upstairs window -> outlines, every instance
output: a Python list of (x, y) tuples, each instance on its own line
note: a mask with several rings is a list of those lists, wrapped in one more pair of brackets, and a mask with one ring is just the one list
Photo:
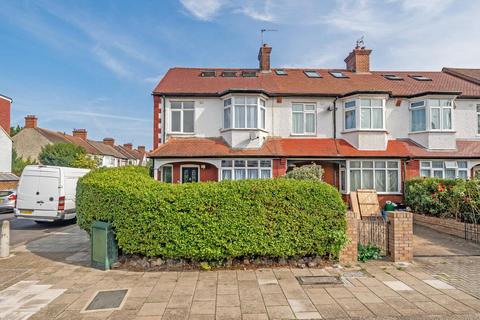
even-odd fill
[(286, 70), (282, 69), (276, 69), (275, 72), (277, 75), (282, 75), (280, 76), (286, 75), (287, 75), (287, 74)]
[(255, 71), (243, 71), (242, 74), (243, 77), (256, 77), (257, 75)]
[(200, 74), (201, 77), (214, 77), (216, 76), (216, 72), (213, 70), (205, 70), (207, 71), (202, 71)]
[(453, 108), (451, 99), (430, 99), (428, 100), (411, 103), (410, 109), (411, 113), (411, 131), (414, 132), (430, 130), (433, 131), (447, 131), (453, 129), (452, 118)]
[(265, 116), (266, 118), (265, 100), (254, 96), (236, 96), (224, 100), (224, 116), (223, 125), (224, 129), (265, 129)]
[(480, 136), (480, 104), (478, 104), (476, 105), (477, 119), (477, 134), (479, 134)]
[(432, 81), (432, 79), (428, 77), (420, 75), (410, 75), (408, 76), (415, 80), (420, 81)]
[(339, 71), (331, 71), (329, 72), (333, 77), (338, 78), (348, 78), (348, 76), (346, 76), (343, 72)]
[(236, 71), (223, 71), (222, 73), (222, 77), (236, 77)]
[(316, 133), (316, 104), (306, 104), (296, 103), (292, 105), (292, 134), (299, 134), (312, 135)]
[(403, 78), (397, 75), (393, 74), (385, 74), (382, 76), (388, 80), (403, 80)]
[[(384, 129), (384, 99), (377, 99), (363, 98), (361, 99), (357, 99), (345, 102), (344, 107), (344, 126), (346, 130), (358, 128), (364, 130), (377, 130)], [(357, 122), (357, 114), (359, 114), (359, 118)]]
[(308, 70), (304, 71), (305, 75), (310, 78), (321, 78), (320, 74), (316, 71), (312, 70)]
[(194, 133), (194, 101), (172, 101), (171, 104), (171, 131), (174, 133)]

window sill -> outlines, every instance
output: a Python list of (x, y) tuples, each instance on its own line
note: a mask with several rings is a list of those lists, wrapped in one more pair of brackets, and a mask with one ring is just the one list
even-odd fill
[(291, 133), (290, 136), (293, 137), (316, 137), (317, 135), (316, 133), (308, 134), (297, 134)]
[(172, 136), (194, 136), (195, 134), (195, 132), (190, 133), (180, 132), (170, 132), (168, 133), (167, 134), (167, 135)]
[(454, 130), (424, 130), (420, 131), (411, 131), (407, 134), (414, 134), (431, 133), (456, 133), (456, 131)]
[(385, 129), (346, 129), (348, 130), (344, 130), (340, 133), (343, 134), (355, 132), (382, 132), (387, 133), (389, 132)]
[(264, 129), (258, 128), (229, 128), (227, 129), (220, 129), (220, 131), (221, 133), (231, 131), (260, 131), (266, 133), (268, 133), (268, 131)]

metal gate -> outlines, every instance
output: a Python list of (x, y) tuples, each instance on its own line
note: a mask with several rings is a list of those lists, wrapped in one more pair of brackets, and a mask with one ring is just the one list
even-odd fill
[(384, 256), (389, 254), (389, 221), (381, 217), (373, 217), (366, 219), (358, 220), (358, 243), (364, 246), (370, 245), (379, 248)]

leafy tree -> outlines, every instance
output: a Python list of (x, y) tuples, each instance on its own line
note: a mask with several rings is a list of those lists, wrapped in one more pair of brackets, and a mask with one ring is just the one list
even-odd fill
[(81, 168), (94, 169), (100, 166), (100, 159), (95, 157), (91, 157), (87, 155), (79, 155), (79, 157), (73, 161), (72, 166), (77, 168)]
[(21, 131), (23, 128), (18, 125), (14, 127), (12, 127), (14, 126), (10, 127), (10, 136), (12, 137)]
[(47, 165), (70, 167), (92, 168), (96, 167), (97, 162), (87, 156), (84, 148), (70, 143), (56, 143), (54, 144), (50, 144), (42, 148), (42, 150), (39, 156), (39, 159), (42, 164)]
[(306, 165), (299, 167), (294, 168), (294, 169), (286, 174), (286, 177), (291, 179), (306, 180), (315, 180), (322, 181), (323, 174), (324, 172), (323, 168), (319, 165), (313, 164), (309, 165)]
[(13, 148), (12, 153), (12, 171), (15, 175), (19, 176), (22, 174), (23, 170), (27, 165), (31, 165), (36, 164), (34, 160), (29, 159), (29, 158), (25, 160), (18, 156), (15, 150)]

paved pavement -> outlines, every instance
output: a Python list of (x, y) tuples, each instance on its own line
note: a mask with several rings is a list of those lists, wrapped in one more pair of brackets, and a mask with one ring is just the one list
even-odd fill
[(414, 248), (415, 262), (421, 267), (437, 277), (466, 292), (480, 299), (480, 242), (479, 244), (456, 237), (438, 232), (432, 229), (415, 224), (414, 229)]
[(38, 224), (33, 221), (27, 220), (18, 219), (14, 217), (13, 213), (0, 213), (0, 223), (4, 220), (9, 220), (11, 229), (10, 236), (10, 244), (14, 246), (34, 240), (45, 236), (53, 232), (61, 232), (67, 229), (72, 227), (72, 225), (67, 223), (50, 223)]
[[(384, 261), (371, 262), (352, 269), (333, 268), (309, 269), (284, 268), (249, 270), (162, 272), (135, 272), (123, 270), (101, 271), (88, 267), (88, 236), (76, 227), (29, 243), (14, 250), (14, 256), (0, 261), (0, 310), (7, 319), (127, 319), (347, 319), (355, 318), (404, 319), (479, 319), (480, 300), (431, 275), (418, 263), (403, 268)], [(98, 290), (129, 289), (121, 309), (89, 312), (84, 310)], [(296, 276), (326, 275), (342, 277), (344, 283), (335, 285), (300, 285)], [(28, 295), (23, 294), (19, 288), (26, 288)]]

